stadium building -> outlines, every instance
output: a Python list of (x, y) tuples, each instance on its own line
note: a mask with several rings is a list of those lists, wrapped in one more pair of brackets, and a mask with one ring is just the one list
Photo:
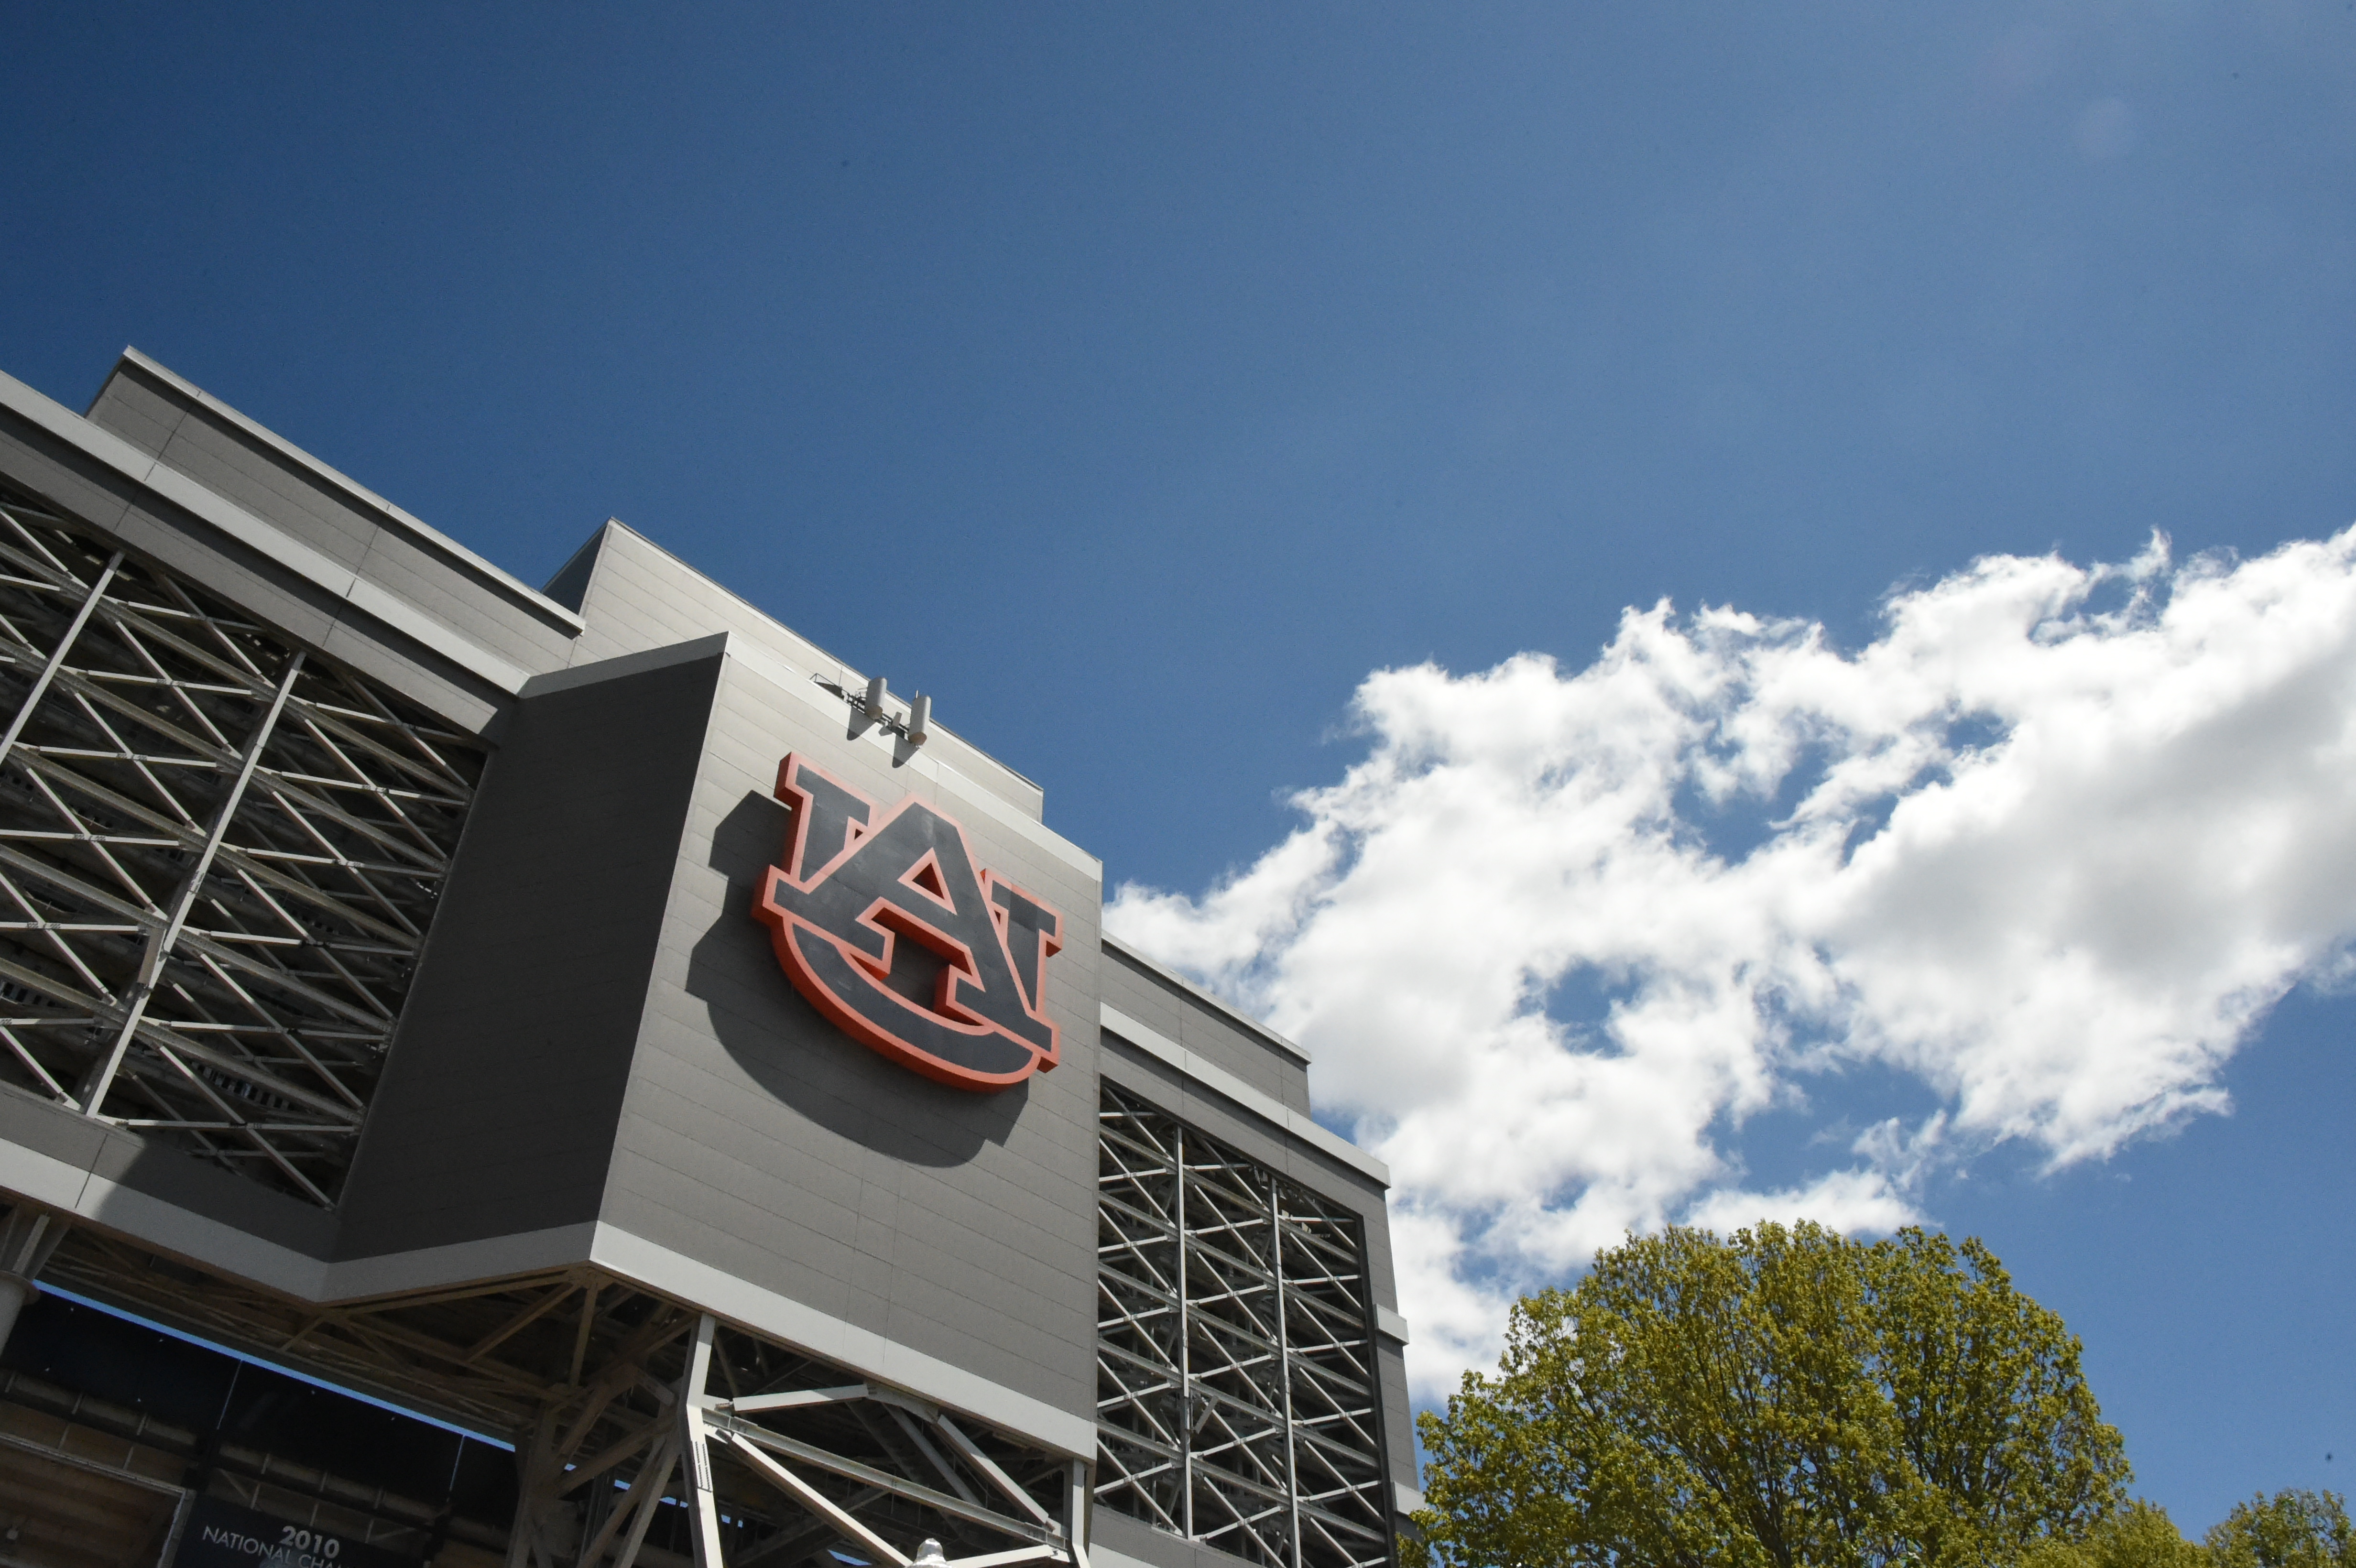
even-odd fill
[(1101, 863), (1045, 825), (1038, 786), (616, 521), (536, 591), (134, 351), (125, 353), (84, 415), (0, 375), (0, 1564), (573, 1565), (585, 1564), (1366, 1568), (1388, 1563), (1416, 1482), (1379, 1164), (1312, 1120), (1301, 1051), (1100, 932)]

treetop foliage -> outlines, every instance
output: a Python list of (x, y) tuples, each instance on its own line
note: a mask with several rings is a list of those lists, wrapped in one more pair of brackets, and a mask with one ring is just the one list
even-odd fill
[(2356, 1532), (2337, 1493), (2286, 1491), (2241, 1504), (2198, 1545), (2186, 1540), (2159, 1508), (2125, 1494), (2129, 1473), (2118, 1433), (2104, 1422), (2080, 1368), (2080, 1344), (2057, 1316), (2019, 1292), (1985, 1245), (1912, 1229), (1868, 1245), (1817, 1226), (1763, 1224), (1727, 1238), (1680, 1227), (1613, 1248), (1574, 1289), (1539, 1292), (1516, 1307), (1497, 1374), (1468, 1374), (1446, 1412), (1419, 1418), (1430, 1462), (1421, 1541), (1402, 1542), (1416, 1568), (2356, 1568)]
[(2104, 1422), (2080, 1370), (2080, 1346), (2056, 1316), (2019, 1293), (1986, 1247), (1915, 1229), (1869, 1245), (1808, 1223), (1740, 1231), (1730, 1239), (1680, 1227), (1609, 1251), (1574, 1289), (1542, 1291), (1516, 1307), (1498, 1375), (1468, 1375), (1444, 1414), (1426, 1413), (1420, 1426), (1429, 1453), (1427, 1548), (1437, 1563), (1484, 1567), (1868, 1568), (2015, 1563), (2040, 1541), (2079, 1541), (2122, 1506), (2128, 1470), (2118, 1433)]

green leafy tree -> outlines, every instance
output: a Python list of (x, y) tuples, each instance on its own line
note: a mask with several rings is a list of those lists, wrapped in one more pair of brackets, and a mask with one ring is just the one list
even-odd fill
[(2261, 1496), (2238, 1505), (2208, 1533), (2207, 1547), (2213, 1568), (2356, 1568), (2356, 1538), (2342, 1497), (2336, 1492), (2286, 1489), (2268, 1498)]
[(1446, 1413), (1423, 1415), (1430, 1508), (1419, 1518), (1431, 1560), (1483, 1567), (1865, 1568), (2014, 1563), (2040, 1541), (2080, 1541), (2121, 1505), (2127, 1466), (2079, 1370), (2080, 1347), (2056, 1316), (2019, 1293), (1986, 1248), (1914, 1231), (1869, 1246), (1807, 1223), (1742, 1230), (1728, 1240), (1688, 1228), (1635, 1239), (1602, 1255), (1575, 1289), (1541, 1292), (1516, 1306), (1498, 1374), (1468, 1376)]
[(2161, 1508), (2137, 1499), (2094, 1525), (2083, 1540), (2070, 1541), (2051, 1536), (2035, 1545), (2021, 1558), (2021, 1568), (2211, 1568), (2211, 1557), (2202, 1546), (2186, 1540)]

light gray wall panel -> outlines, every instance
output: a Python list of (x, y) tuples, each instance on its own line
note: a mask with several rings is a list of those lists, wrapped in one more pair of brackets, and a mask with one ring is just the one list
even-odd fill
[(1153, 971), (1117, 947), (1104, 949), (1106, 1000), (1298, 1112), (1311, 1110), (1306, 1063), (1186, 989)]
[(178, 405), (184, 413), (158, 456), (164, 464), (285, 530), (346, 567), (357, 565), (376, 529), (376, 523), (314, 475), (297, 470), (281, 455), (173, 389), (157, 385), (134, 367), (119, 367), (116, 377), (145, 382), (163, 399)]
[(151, 456), (159, 455), (169, 437), (186, 417), (187, 406), (162, 387), (146, 379), (111, 375), (86, 416), (91, 422), (122, 437)]
[(664, 906), (721, 662), (718, 656), (538, 695), (520, 703), (476, 804), (355, 1163), (345, 1203), (344, 1256), (362, 1256), (597, 1218)]
[[(722, 682), (669, 897), (634, 1077), (621, 1120), (605, 1215), (612, 1223), (674, 1226), (672, 1234), (727, 1231), (725, 1266), (798, 1300), (822, 1287), (845, 1315), (898, 1341), (1078, 1415), (1094, 1408), (1095, 987), (1073, 957), (1095, 954), (1100, 888), (1063, 866), (1040, 863), (1026, 842), (978, 812), (941, 802), (964, 825), (980, 866), (1001, 869), (1055, 903), (1066, 918), (1066, 953), (1049, 964), (1048, 1005), (1064, 1033), (1064, 1065), (1000, 1094), (971, 1094), (937, 1084), (888, 1061), (837, 1031), (792, 989), (751, 912), (757, 876), (783, 854), (786, 813), (771, 795), (779, 759), (797, 750), (885, 805), (929, 780), (891, 768), (889, 752), (846, 742), (826, 715), (733, 659)], [(601, 574), (587, 601), (594, 613), (607, 580)]]
[(143, 489), (121, 475), (72, 450), (47, 432), (6, 411), (0, 411), (0, 475), (15, 487), (44, 498), (102, 531), (112, 532)]
[(378, 528), (359, 567), (359, 574), (389, 590), (484, 646), (536, 673), (563, 667), (571, 661), (577, 633), (507, 598), (491, 595), (444, 552), (402, 529)]
[(482, 645), (532, 671), (561, 667), (569, 660), (575, 627), (530, 591), (376, 498), (197, 398), (128, 358), (119, 364), (92, 410), (92, 421), (129, 439), (172, 421), (169, 437), (155, 452), (165, 464), (257, 516)]
[(330, 1254), (335, 1228), (335, 1216), (315, 1205), (273, 1191), (177, 1149), (152, 1143), (135, 1132), (95, 1123), (66, 1108), (9, 1086), (0, 1085), (0, 1144), (31, 1150), (94, 1177), (166, 1201), (190, 1212), (321, 1259)]
[[(608, 525), (582, 604), (587, 628), (576, 661), (600, 659), (723, 630), (735, 633), (805, 674), (821, 674), (841, 685), (863, 687), (864, 674), (850, 667), (626, 527)], [(937, 728), (925, 754), (958, 771), (1037, 820), (1044, 810), (1039, 787), (948, 730)], [(915, 688), (930, 688), (925, 671), (886, 672), (903, 703)], [(1035, 678), (1009, 668), (1003, 678)]]
[(401, 635), (266, 557), (197, 521), (146, 489), (11, 416), (0, 415), (0, 476), (61, 509), (99, 535), (114, 538), (134, 553), (167, 568), (303, 644), (334, 656), (470, 732), (478, 732), (509, 700), (507, 694)]

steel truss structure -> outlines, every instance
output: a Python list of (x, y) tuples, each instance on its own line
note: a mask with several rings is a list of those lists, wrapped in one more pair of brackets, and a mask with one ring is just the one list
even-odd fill
[(74, 1229), (49, 1260), (44, 1280), (261, 1357), (516, 1442), (521, 1499), (506, 1555), (509, 1568), (622, 1568), (692, 1561), (698, 1568), (842, 1568), (846, 1561), (907, 1568), (926, 1540), (942, 1542), (952, 1568), (1061, 1563), (1086, 1568), (1086, 1463), (1050, 1454), (595, 1269), (572, 1269), (328, 1307), (296, 1303), (171, 1262), (86, 1229)]
[(1377, 1413), (1373, 1317), (1358, 1219), (1192, 1127), (1107, 1084), (1101, 1107), (1099, 1185), (1098, 1504), (1271, 1568), (1370, 1568), (1391, 1562), (1393, 1548)]
[(368, 681), (303, 651), (172, 575), (88, 538), (37, 501), (0, 491), (0, 1078), (93, 1117), (155, 1136), (321, 1205), (333, 1205), (484, 763), (483, 749)]

